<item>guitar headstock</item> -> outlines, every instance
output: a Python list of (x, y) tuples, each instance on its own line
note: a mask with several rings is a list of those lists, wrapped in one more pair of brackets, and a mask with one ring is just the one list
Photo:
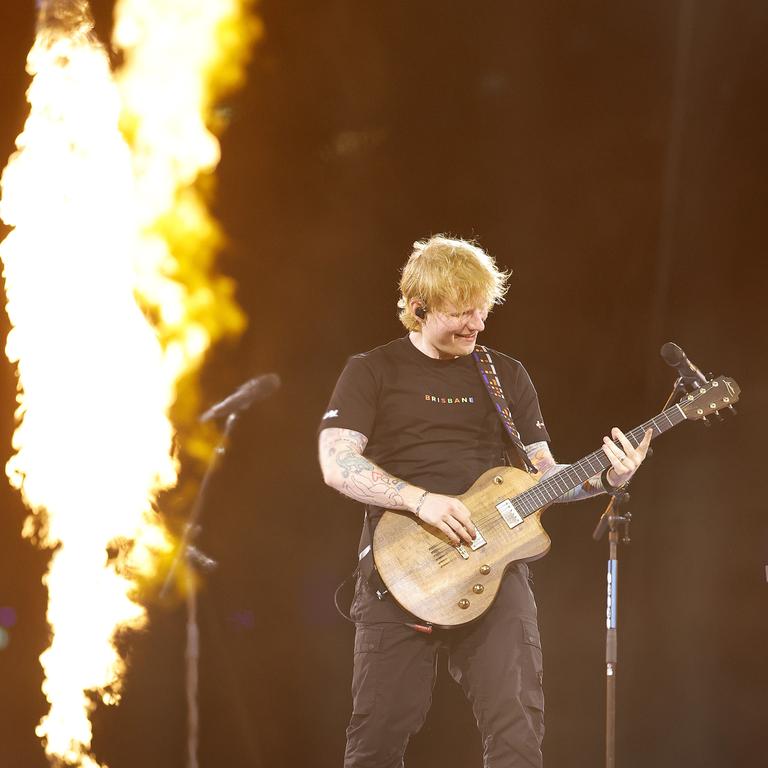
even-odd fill
[(678, 404), (683, 411), (687, 419), (694, 420), (703, 419), (724, 409), (731, 408), (739, 399), (740, 389), (738, 385), (732, 378), (722, 376), (708, 382), (682, 398)]

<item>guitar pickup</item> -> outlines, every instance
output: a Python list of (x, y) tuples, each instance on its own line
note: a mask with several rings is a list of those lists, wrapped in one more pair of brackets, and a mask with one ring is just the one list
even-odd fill
[[(476, 551), (488, 543), (476, 527), (476, 536), (469, 547), (470, 551)], [(454, 547), (461, 557), (465, 560), (469, 559), (469, 552), (465, 544), (459, 544)]]
[(487, 542), (482, 535), (476, 525), (476, 535), (475, 539), (471, 542), (470, 548), (472, 551), (476, 551), (487, 544)]
[(500, 514), (510, 529), (515, 527), (523, 522), (523, 518), (516, 510), (510, 499), (506, 499), (495, 505)]

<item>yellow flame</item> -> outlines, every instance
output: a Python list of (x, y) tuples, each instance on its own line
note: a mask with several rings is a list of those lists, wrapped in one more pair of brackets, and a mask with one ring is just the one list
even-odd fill
[(113, 44), (124, 53), (124, 64), (117, 76), (124, 103), (123, 126), (133, 150), (145, 238), (139, 266), (138, 295), (155, 320), (165, 352), (166, 363), (180, 383), (173, 414), (175, 424), (184, 437), (183, 451), (198, 458), (206, 458), (212, 445), (210, 426), (205, 432), (196, 424), (200, 406), (196, 375), (207, 349), (220, 338), (241, 334), (246, 319), (235, 300), (233, 280), (214, 273), (215, 257), (224, 244), (224, 235), (207, 209), (206, 181), (220, 161), (220, 144), (213, 131), (224, 127), (214, 108), (222, 96), (242, 84), (251, 46), (262, 30), (251, 10), (251, 0), (117, 0)]
[[(220, 150), (213, 132), (215, 99), (242, 81), (249, 47), (260, 31), (245, 0), (118, 0), (115, 39), (127, 55), (118, 90), (104, 51), (94, 38), (86, 0), (67, 0), (67, 24), (41, 29), (28, 59), (30, 115), (3, 176), (0, 215), (13, 230), (0, 245), (11, 330), (6, 345), (7, 356), (17, 365), (19, 393), (13, 456), (5, 471), (31, 511), (23, 532), (42, 546), (56, 547), (44, 580), (49, 592), (48, 618), (53, 640), (41, 657), (50, 709), (37, 728), (49, 756), (73, 765), (98, 766), (90, 755), (92, 692), (108, 704), (118, 701), (124, 667), (112, 641), (122, 628), (142, 626), (145, 610), (134, 599), (136, 574), (150, 574), (155, 565), (152, 554), (170, 547), (152, 509), (158, 492), (176, 483), (178, 466), (172, 454), (173, 428), (167, 415), (179, 391), (182, 428), (198, 413), (195, 375), (211, 342), (244, 328), (244, 317), (234, 301), (232, 281), (212, 275), (214, 259), (224, 240), (196, 180), (214, 171)], [(198, 437), (198, 454), (203, 455), (210, 441)], [(118, 124), (129, 137), (132, 155)]]
[(145, 611), (131, 599), (133, 570), (148, 567), (147, 546), (161, 544), (152, 507), (157, 492), (175, 483), (177, 466), (172, 454), (173, 428), (167, 416), (173, 397), (173, 384), (162, 364), (162, 351), (154, 332), (134, 300), (134, 261), (139, 218), (129, 150), (119, 130), (120, 100), (105, 53), (90, 35), (91, 24), (84, 7), (69, 31), (42, 29), (28, 57), (30, 114), (3, 176), (0, 216), (14, 228), (0, 246), (11, 324), (5, 351), (19, 372), (18, 427), (13, 438), (14, 453), (6, 471), (31, 511), (24, 530), (43, 546), (57, 547), (44, 580), (49, 592), (47, 617), (53, 634), (51, 644), (41, 657), (50, 709), (37, 728), (49, 755), (77, 765), (90, 765), (91, 728), (87, 713), (94, 705), (88, 690), (111, 702), (118, 698), (122, 663), (111, 641), (121, 627), (141, 625)]

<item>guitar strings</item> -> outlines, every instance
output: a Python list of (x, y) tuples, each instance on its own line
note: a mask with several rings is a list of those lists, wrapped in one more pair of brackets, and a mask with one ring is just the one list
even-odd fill
[[(532, 486), (509, 500), (524, 519), (604, 469), (609, 465), (610, 461), (602, 450), (598, 450), (563, 469), (542, 483)], [(654, 438), (686, 419), (685, 412), (676, 404), (626, 434), (633, 447), (637, 447), (648, 427), (652, 428)], [(495, 509), (493, 510), (481, 512), (474, 522), (478, 528), (490, 533), (507, 523)], [(452, 550), (456, 558), (460, 558), (457, 547), (446, 541), (442, 546), (435, 547), (432, 554), (439, 559), (447, 554)], [(670, 423), (656, 423), (663, 418)], [(593, 463), (598, 465), (596, 472)], [(576, 476), (575, 482), (571, 474)], [(562, 482), (563, 487), (558, 486)]]

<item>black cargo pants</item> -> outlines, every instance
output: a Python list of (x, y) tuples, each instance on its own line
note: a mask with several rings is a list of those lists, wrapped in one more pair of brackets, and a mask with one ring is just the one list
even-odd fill
[(379, 601), (365, 583), (359, 580), (351, 613), (356, 622), (352, 687), (353, 712), (347, 731), (344, 768), (401, 768), (409, 738), (423, 726), (431, 702), (437, 651), (442, 647), (447, 650), (450, 674), (462, 687), (472, 707), (482, 738), (485, 768), (540, 768), (542, 761), (541, 745), (544, 733), (544, 705), (542, 685), (542, 659), (534, 598), (529, 586), (527, 565), (521, 564), (508, 570), (494, 605), (481, 619), (466, 627), (449, 630), (435, 630), (431, 636), (420, 633), (403, 624), (414, 619), (390, 600)]

